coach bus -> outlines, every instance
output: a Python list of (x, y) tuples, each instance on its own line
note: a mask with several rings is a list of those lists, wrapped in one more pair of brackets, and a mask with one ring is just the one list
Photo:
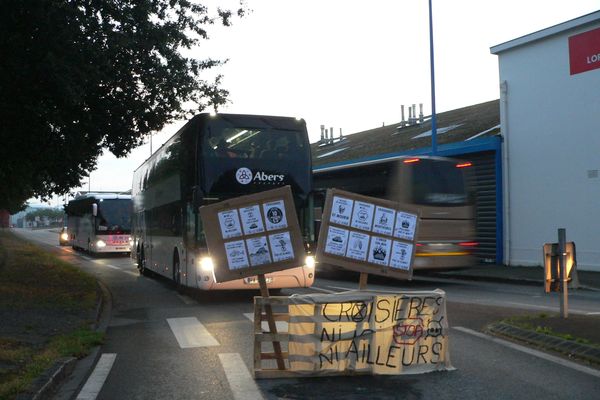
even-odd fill
[(67, 215), (67, 230), (69, 237), (69, 243), (76, 249), (87, 251), (93, 254), (102, 253), (131, 253), (130, 237), (132, 205), (131, 196), (127, 194), (109, 193), (87, 193), (78, 196), (65, 206), (65, 211)]
[[(132, 192), (134, 212), (133, 223), (133, 253), (141, 274), (154, 273), (172, 279), (177, 288), (184, 286), (206, 290), (259, 288), (256, 276), (233, 281), (216, 283), (214, 277), (214, 266), (207, 248), (205, 233), (199, 214), (201, 206), (286, 185), (291, 186), (298, 218), (307, 250), (314, 244), (311, 162), (311, 154), (305, 122), (299, 118), (227, 114), (199, 114), (186, 123), (181, 129), (134, 171)], [(308, 256), (305, 265), (265, 275), (270, 288), (310, 287), (314, 280), (314, 257)]]
[[(389, 199), (420, 208), (421, 216), (415, 258), (413, 266), (414, 270), (451, 269), (474, 266), (476, 259), (473, 253), (477, 245), (475, 238), (475, 212), (468, 184), (467, 173), (472, 163), (449, 158), (426, 156), (417, 157), (397, 157), (338, 166), (316, 168), (314, 172), (315, 204), (318, 208), (322, 203), (326, 188), (336, 188), (370, 196)], [(317, 208), (316, 214), (318, 220), (321, 209)]]

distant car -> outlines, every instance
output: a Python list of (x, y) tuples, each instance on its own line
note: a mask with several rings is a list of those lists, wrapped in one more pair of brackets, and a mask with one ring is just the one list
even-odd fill
[(59, 244), (60, 246), (64, 246), (69, 245), (69, 235), (67, 229), (67, 227), (63, 227), (60, 231), (59, 236)]

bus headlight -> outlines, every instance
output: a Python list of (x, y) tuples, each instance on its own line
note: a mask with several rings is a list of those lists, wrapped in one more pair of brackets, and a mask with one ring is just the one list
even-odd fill
[(200, 266), (202, 271), (205, 272), (213, 272), (214, 268), (214, 264), (213, 263), (212, 258), (208, 257), (204, 257), (200, 259)]
[(106, 247), (106, 243), (102, 240), (98, 240), (96, 243), (97, 248), (102, 248)]
[(69, 238), (69, 236), (67, 232), (63, 232), (61, 235), (61, 238), (63, 241), (67, 241)]
[(306, 267), (315, 269), (315, 266), (316, 262), (314, 256), (310, 255), (308, 256), (306, 256), (305, 263)]

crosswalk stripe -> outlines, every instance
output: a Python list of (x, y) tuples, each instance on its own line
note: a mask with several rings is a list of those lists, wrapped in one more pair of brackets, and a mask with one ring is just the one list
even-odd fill
[(195, 300), (185, 295), (177, 294), (176, 294), (184, 304), (188, 305), (199, 304)]
[(175, 337), (179, 344), (180, 348), (191, 348), (198, 347), (219, 346), (220, 344), (198, 320), (196, 317), (188, 317), (184, 318), (169, 318), (167, 321)]
[(95, 367), (94, 370), (77, 396), (76, 400), (94, 400), (99, 393), (113, 365), (116, 358), (116, 353), (106, 353), (102, 354)]
[(235, 400), (257, 400), (264, 399), (259, 389), (239, 353), (225, 353), (218, 355), (224, 370)]
[[(284, 321), (275, 321), (276, 325), (276, 328), (278, 332), (288, 332), (288, 322)], [(270, 331), (267, 321), (262, 321), (261, 326), (263, 331), (268, 332)], [(254, 314), (252, 313), (244, 313), (244, 316), (250, 320), (250, 321), (254, 322)]]

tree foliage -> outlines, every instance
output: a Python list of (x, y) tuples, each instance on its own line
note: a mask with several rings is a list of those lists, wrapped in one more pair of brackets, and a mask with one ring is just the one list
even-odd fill
[[(208, 38), (207, 29), (214, 23), (229, 25), (235, 12), (219, 9), (213, 12), (199, 2), (184, 0), (5, 0), (0, 15), (0, 118), (0, 207), (15, 211), (30, 197), (66, 193), (69, 189), (80, 185), (82, 179), (94, 168), (103, 148), (107, 148), (117, 157), (125, 156), (151, 133), (159, 130), (167, 123), (208, 107), (216, 108), (227, 101), (228, 92), (221, 87), (221, 76), (214, 74), (210, 80), (205, 77), (210, 69), (221, 65), (223, 61), (208, 58), (198, 59), (182, 54)], [(242, 3), (235, 13), (241, 17), (245, 10)]]

